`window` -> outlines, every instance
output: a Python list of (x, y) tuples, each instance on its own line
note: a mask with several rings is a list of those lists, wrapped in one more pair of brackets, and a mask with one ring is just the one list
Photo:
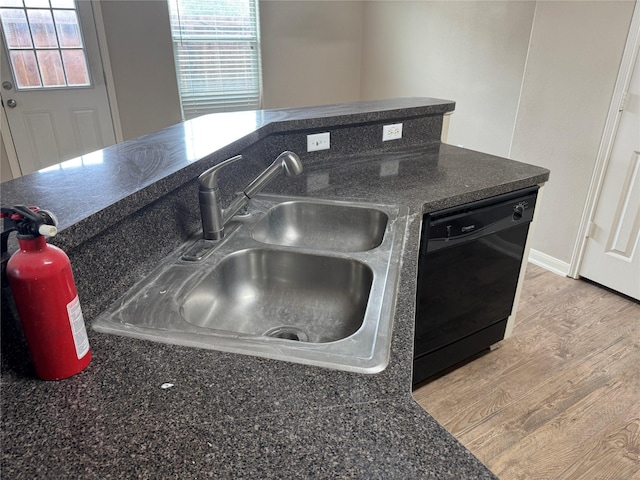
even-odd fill
[(209, 113), (227, 111), (247, 110), (261, 108), (261, 75), (257, 0), (168, 0), (179, 90), (184, 120)]
[(76, 7), (74, 0), (0, 0), (0, 14), (3, 37), (7, 48), (16, 88), (21, 90), (50, 88), (91, 86)]

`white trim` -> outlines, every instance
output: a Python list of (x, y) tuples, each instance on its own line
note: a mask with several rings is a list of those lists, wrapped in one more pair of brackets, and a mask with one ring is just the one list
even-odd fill
[(533, 264), (539, 266), (556, 274), (563, 276), (568, 276), (570, 265), (569, 263), (563, 261), (534, 249), (531, 249), (528, 257), (528, 261)]
[(595, 215), (611, 152), (617, 131), (621, 114), (620, 107), (624, 96), (628, 89), (638, 51), (640, 47), (640, 0), (636, 0), (634, 11), (613, 94), (598, 153), (578, 231), (567, 273), (569, 277), (578, 278), (580, 268), (586, 248), (588, 237), (588, 229)]
[(124, 139), (117, 101), (113, 75), (110, 60), (106, 33), (100, 0), (91, 0), (91, 3), (98, 45), (107, 93), (108, 102), (110, 107), (112, 122), (116, 143), (122, 143)]
[(12, 175), (14, 179), (22, 176), (21, 170), (10, 129), (5, 109), (1, 107), (0, 124), (0, 130), (2, 133), (2, 139), (8, 159)]
[(260, 25), (260, 0), (257, 0), (255, 4), (256, 14), (257, 47), (258, 49), (258, 61), (259, 83), (259, 108), (262, 109), (264, 108), (264, 99), (263, 76), (262, 47), (262, 41)]
[(528, 237), (526, 241), (523, 257), (521, 263), (519, 275), (511, 313), (507, 320), (504, 338), (508, 338), (512, 335), (516, 320), (517, 313), (521, 295), (526, 273), (526, 267), (528, 259), (530, 255), (531, 248), (530, 246), (532, 237), (531, 232), (534, 228), (534, 225), (531, 225), (529, 231)]
[[(532, 240), (538, 221), (538, 215), (534, 215), (533, 220), (529, 227), (528, 233), (523, 253), (517, 285), (514, 300), (511, 311), (511, 315), (508, 317), (505, 332), (504, 338), (507, 338), (511, 336), (516, 322), (516, 318), (522, 290), (526, 274), (526, 267), (531, 255), (532, 247), (531, 249)], [(539, 202), (545, 190), (544, 188), (544, 184), (541, 184), (538, 193), (538, 197), (537, 201)]]
[(454, 112), (445, 112), (443, 116), (443, 120), (441, 134), (441, 142), (444, 143), (448, 143), (448, 138), (450, 127), (450, 120), (453, 113)]

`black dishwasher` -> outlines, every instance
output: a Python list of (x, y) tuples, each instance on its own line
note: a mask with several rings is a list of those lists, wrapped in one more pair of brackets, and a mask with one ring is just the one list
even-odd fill
[(532, 219), (538, 190), (537, 186), (424, 215), (422, 231), (417, 290), (413, 383), (417, 383), (478, 353), (504, 338), (507, 320), (511, 313), (530, 223)]

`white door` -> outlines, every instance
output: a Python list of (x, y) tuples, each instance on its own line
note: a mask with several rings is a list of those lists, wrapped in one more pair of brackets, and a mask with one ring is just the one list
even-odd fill
[(115, 138), (98, 45), (91, 3), (87, 0), (0, 0), (0, 14), (2, 21), (2, 44), (0, 64), (1, 96), (22, 174), (26, 174), (77, 156), (114, 144)]
[(580, 275), (629, 296), (640, 300), (640, 108), (640, 60), (638, 60), (638, 45), (635, 45), (635, 64), (616, 133), (597, 205), (579, 274)]

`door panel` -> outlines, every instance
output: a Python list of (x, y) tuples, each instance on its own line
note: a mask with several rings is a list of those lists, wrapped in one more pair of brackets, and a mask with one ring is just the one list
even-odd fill
[(81, 153), (94, 151), (103, 148), (105, 143), (102, 137), (102, 129), (100, 123), (99, 111), (95, 108), (78, 108), (71, 110), (71, 117), (73, 125), (73, 130), (76, 135), (76, 142)]
[[(1, 93), (11, 135), (23, 175), (105, 147), (115, 143), (115, 138), (98, 45), (92, 8), (89, 0), (76, 1), (78, 17), (82, 30), (82, 39), (89, 66), (90, 85), (81, 87), (35, 88), (17, 89), (11, 72), (4, 38), (0, 37), (2, 44), (0, 55), (0, 75), (3, 87)], [(62, 61), (69, 59), (82, 51), (77, 49), (77, 28), (62, 18), (71, 16), (72, 11), (62, 11), (58, 34)], [(67, 84), (86, 83), (86, 79), (77, 78), (79, 74), (66, 71)], [(34, 38), (32, 45), (36, 46), (44, 40)], [(65, 44), (75, 49), (64, 50)], [(59, 12), (53, 11), (54, 18)], [(54, 83), (62, 82), (59, 78)]]
[[(22, 117), (25, 127), (25, 138), (28, 143), (32, 167), (31, 171), (38, 170), (54, 163), (59, 163), (62, 159), (57, 139), (60, 136), (57, 134), (52, 112), (23, 112)], [(19, 157), (20, 164), (24, 174), (24, 167)], [(13, 131), (13, 123), (11, 127)]]
[(616, 214), (613, 220), (613, 226), (607, 250), (613, 254), (617, 254), (631, 262), (634, 248), (638, 240), (640, 229), (640, 207), (639, 203), (640, 195), (640, 151), (633, 151), (630, 158), (627, 178), (623, 179), (624, 186), (621, 191), (618, 208), (616, 210)]

